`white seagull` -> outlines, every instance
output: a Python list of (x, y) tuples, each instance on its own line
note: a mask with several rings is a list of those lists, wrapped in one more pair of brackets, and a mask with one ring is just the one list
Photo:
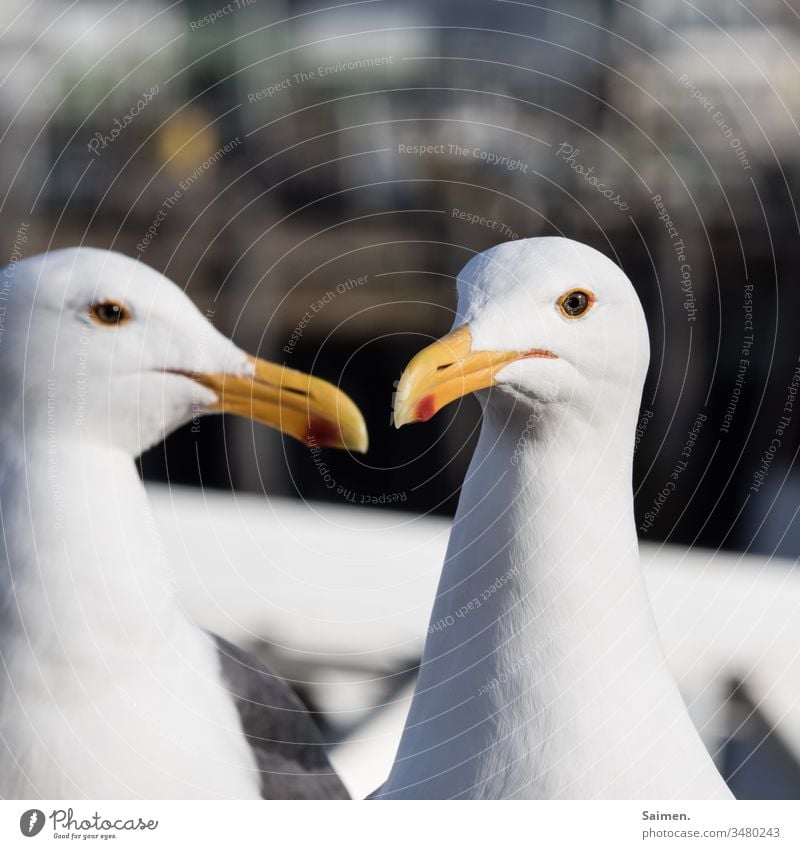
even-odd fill
[(588, 246), (563, 238), (534, 238), (501, 245), (473, 258), (459, 275), (456, 329), (412, 358), (399, 383), (395, 403), (395, 425), (427, 420), (444, 405), (475, 391), (484, 410), (480, 438), (464, 483), (435, 602), (415, 693), (391, 774), (375, 798), (718, 799), (731, 797), (690, 719), (662, 649), (640, 566), (632, 496), (634, 432), (649, 358), (648, 328), (632, 284), (612, 261)]
[(224, 410), (247, 416), (313, 444), (367, 450), (364, 418), (350, 399), (326, 381), (249, 356), (213, 328), (180, 289), (149, 267), (117, 253), (77, 247), (36, 256), (0, 271), (0, 394), (0, 522), (0, 798), (343, 798), (348, 794), (330, 766), (313, 723), (287, 685), (248, 655), (190, 623), (173, 596), (169, 568), (134, 461), (136, 456), (197, 415)]

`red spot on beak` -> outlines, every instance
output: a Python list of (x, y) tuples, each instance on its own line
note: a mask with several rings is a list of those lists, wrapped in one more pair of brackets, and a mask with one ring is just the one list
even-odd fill
[(421, 422), (425, 422), (431, 419), (435, 413), (435, 401), (433, 395), (425, 395), (417, 404), (415, 410), (417, 420)]
[(306, 445), (326, 447), (339, 446), (341, 443), (341, 435), (337, 426), (332, 422), (325, 419), (315, 417), (310, 419), (305, 439)]

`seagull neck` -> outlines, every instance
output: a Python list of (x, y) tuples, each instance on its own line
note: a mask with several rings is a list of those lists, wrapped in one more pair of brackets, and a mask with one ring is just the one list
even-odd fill
[[(478, 699), (499, 709), (526, 692), (555, 699), (577, 677), (585, 675), (594, 680), (622, 665), (631, 640), (645, 652), (648, 666), (667, 672), (640, 564), (632, 495), (632, 450), (635, 419), (593, 424), (568, 409), (550, 408), (525, 420), (486, 405), (480, 439), (462, 490), (440, 583), (433, 622), (461, 613), (467, 634), (477, 634), (486, 654), (472, 673)], [(471, 622), (472, 611), (462, 612), (462, 607), (478, 600), (484, 615)], [(620, 641), (619, 622), (625, 621), (626, 637)], [(513, 669), (510, 681), (501, 672)]]
[(0, 466), (0, 509), (2, 513), (4, 546), (0, 552), (0, 647), (13, 635), (23, 634), (40, 664), (51, 662), (56, 666), (68, 659), (73, 667), (100, 661), (113, 665), (107, 654), (112, 650), (145, 650), (173, 623), (177, 608), (170, 594), (170, 572), (144, 490), (132, 458), (121, 450), (76, 438), (71, 432), (66, 438), (29, 423), (25, 431), (20, 428), (6, 438)]
[[(640, 568), (631, 493), (634, 416), (594, 426), (569, 413), (516, 421), (487, 406), (480, 439), (464, 484), (431, 619), (415, 695), (385, 796), (418, 798), (476, 797), (480, 798), (637, 797), (657, 771), (652, 760), (672, 750), (701, 762), (705, 755), (665, 661)], [(641, 764), (630, 752), (650, 752), (656, 739), (658, 752)], [(676, 791), (655, 783), (652, 796)], [(714, 771), (706, 786), (716, 789), (720, 779)], [(609, 430), (614, 434), (600, 441), (598, 434)]]
[(524, 417), (486, 406), (479, 442), (462, 490), (444, 570), (460, 583), (465, 573), (457, 573), (468, 563), (483, 572), (504, 574), (510, 568), (519, 581), (538, 587), (556, 581), (563, 593), (581, 571), (580, 593), (605, 581), (607, 576), (589, 564), (614, 562), (627, 578), (641, 576), (632, 500), (632, 453), (634, 420), (617, 423), (612, 436), (600, 439), (599, 428), (564, 407)]

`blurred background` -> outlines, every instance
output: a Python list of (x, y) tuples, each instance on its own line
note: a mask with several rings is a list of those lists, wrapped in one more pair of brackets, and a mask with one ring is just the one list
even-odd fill
[[(425, 514), (438, 535), (452, 513), (477, 434), (478, 407), (471, 399), (444, 411), (426, 427), (389, 430), (392, 386), (411, 355), (451, 327), (455, 275), (475, 253), (512, 238), (559, 234), (587, 242), (615, 259), (635, 283), (648, 317), (653, 362), (643, 402), (634, 484), (641, 539), (671, 552), (704, 551), (698, 570), (722, 551), (719, 582), (769, 572), (789, 599), (800, 548), (800, 477), (795, 462), (800, 444), (800, 406), (791, 407), (800, 381), (800, 228), (796, 199), (800, 169), (800, 2), (709, 0), (699, 9), (682, 0), (519, 2), (515, 0), (363, 0), (335, 5), (300, 1), (4, 0), (0, 14), (0, 218), (4, 261), (75, 243), (114, 248), (153, 266), (181, 285), (220, 330), (254, 353), (339, 382), (361, 407), (370, 426), (371, 448), (364, 458), (329, 452), (324, 475), (306, 448), (247, 422), (210, 417), (175, 434), (140, 460), (147, 481), (269, 495), (290, 511), (290, 501), (370, 509)], [(752, 663), (718, 665), (707, 740), (739, 796), (800, 798), (799, 680), (787, 671), (753, 683), (768, 665), (761, 653)], [(289, 651), (279, 651), (267, 620), (257, 630), (260, 649), (293, 679), (335, 739), (345, 739), (331, 694)], [(406, 687), (425, 626), (414, 623), (395, 672)], [(727, 627), (735, 633), (775, 611), (743, 604)], [(693, 596), (696, 578), (681, 558), (677, 607)], [(689, 440), (695, 446), (673, 493), (661, 495)], [(776, 714), (763, 708), (776, 687), (785, 695)], [(794, 660), (796, 630), (782, 632), (781, 644)], [(689, 701), (708, 689), (687, 679), (683, 690)], [(362, 703), (386, 703), (386, 692), (363, 692)]]

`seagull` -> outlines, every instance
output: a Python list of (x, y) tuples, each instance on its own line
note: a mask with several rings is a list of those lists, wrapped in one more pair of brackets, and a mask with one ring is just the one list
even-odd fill
[(397, 387), (394, 408), (395, 426), (428, 420), (444, 406), (474, 391), (483, 409), (480, 437), (460, 494), (411, 707), (390, 776), (372, 798), (607, 799), (717, 799), (732, 798), (689, 717), (661, 645), (640, 566), (632, 497), (634, 434), (649, 358), (648, 328), (633, 285), (616, 264), (593, 248), (565, 238), (539, 237), (501, 244), (473, 258), (459, 274), (457, 316), (452, 332), (418, 353), (408, 364)]
[(0, 798), (188, 798), (347, 798), (347, 791), (330, 766), (314, 723), (288, 685), (239, 648), (197, 627), (184, 613), (174, 595), (174, 575), (161, 543), (134, 460), (176, 428), (205, 413), (230, 412), (256, 420), (312, 445), (366, 451), (368, 433), (358, 408), (343, 392), (321, 379), (249, 356), (211, 326), (179, 287), (140, 262), (114, 252), (80, 246), (34, 256), (0, 270), (0, 394), (0, 532)]

